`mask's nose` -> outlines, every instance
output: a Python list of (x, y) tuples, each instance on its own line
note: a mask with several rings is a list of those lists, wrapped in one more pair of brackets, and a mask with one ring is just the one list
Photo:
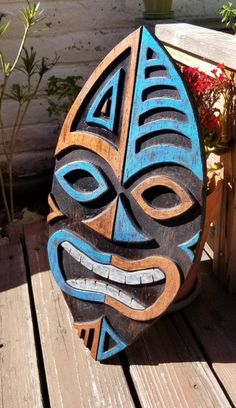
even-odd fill
[(127, 205), (125, 205), (125, 199), (123, 196), (119, 196), (116, 215), (114, 222), (113, 240), (115, 241), (128, 242), (132, 243), (137, 242), (142, 242), (149, 241), (150, 237), (143, 233), (137, 224), (133, 216), (129, 210)]
[(119, 196), (110, 204), (104, 212), (100, 214), (95, 218), (83, 221), (87, 225), (92, 229), (109, 239), (115, 241), (132, 243), (139, 242), (143, 242), (150, 241), (151, 238), (141, 231), (133, 216), (125, 203), (125, 197)]

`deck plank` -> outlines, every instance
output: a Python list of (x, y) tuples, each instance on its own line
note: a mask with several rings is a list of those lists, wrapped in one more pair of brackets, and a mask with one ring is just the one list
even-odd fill
[(0, 247), (0, 407), (5, 408), (38, 408), (43, 407), (36, 353), (30, 305), (23, 254), (21, 245), (18, 239), (18, 243), (15, 243), (10, 246), (8, 244)]
[(130, 372), (143, 408), (162, 407), (188, 408), (190, 407), (225, 408), (231, 406), (215, 376), (206, 361), (179, 313), (162, 317), (151, 329), (128, 350), (128, 360), (130, 364)]
[(88, 350), (83, 346), (82, 342), (77, 336), (72, 326), (72, 319), (63, 297), (51, 274), (48, 270), (48, 264), (46, 252), (46, 244), (47, 236), (45, 224), (37, 223), (25, 227), (25, 236), (32, 279), (32, 283), (38, 321), (48, 387), (51, 408), (98, 407), (127, 407), (135, 407), (121, 366), (117, 357), (110, 364), (104, 365), (93, 360)]
[(197, 300), (191, 305), (187, 307), (184, 313), (195, 334), (214, 370), (216, 374), (222, 383), (232, 402), (236, 407), (236, 323), (236, 297), (230, 295), (213, 275), (209, 273), (209, 262), (203, 262), (201, 270), (201, 277), (202, 285), (201, 294)]

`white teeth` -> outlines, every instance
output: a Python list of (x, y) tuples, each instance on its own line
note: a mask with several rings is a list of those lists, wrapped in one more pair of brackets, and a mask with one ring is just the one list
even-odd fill
[(124, 284), (125, 282), (125, 276), (124, 274), (120, 274), (115, 270), (111, 269), (109, 273), (109, 277), (108, 275), (109, 280), (120, 283)]
[(117, 288), (109, 284), (105, 283), (101, 281), (97, 281), (90, 279), (70, 279), (72, 280), (67, 280), (67, 284), (71, 286), (76, 289), (83, 290), (89, 290), (95, 292), (100, 292), (110, 296), (124, 304), (134, 309), (140, 310), (144, 310), (145, 306), (140, 302), (133, 298), (128, 294)]
[(87, 256), (77, 249), (71, 244), (68, 242), (63, 242), (61, 245), (75, 260), (79, 262), (88, 269), (91, 270), (96, 274), (103, 277), (108, 279), (114, 282), (120, 283), (128, 285), (138, 285), (143, 284), (156, 283), (161, 281), (165, 279), (165, 276), (163, 272), (157, 268), (141, 270), (141, 271), (128, 272), (120, 269), (112, 265), (108, 265), (96, 263)]
[[(100, 264), (92, 260), (87, 256), (68, 242), (63, 242), (61, 245), (73, 258), (87, 268), (95, 273), (95, 274), (107, 279), (110, 281), (128, 285), (140, 285), (160, 282), (164, 280), (165, 276), (163, 272), (157, 268), (141, 270), (141, 271), (128, 272), (111, 265)], [(144, 310), (145, 308), (144, 304), (133, 298), (126, 292), (108, 283), (91, 279), (79, 278), (81, 279), (71, 279), (66, 282), (73, 287), (80, 290), (86, 290), (105, 294), (110, 296), (133, 309)]]

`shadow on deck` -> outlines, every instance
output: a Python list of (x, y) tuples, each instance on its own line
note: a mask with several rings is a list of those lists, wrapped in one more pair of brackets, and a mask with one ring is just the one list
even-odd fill
[(73, 329), (71, 316), (63, 297), (49, 270), (46, 252), (47, 232), (45, 223), (36, 223), (25, 227), (23, 235), (17, 231), (11, 244), (0, 247), (0, 351), (1, 371), (0, 406), (10, 408), (27, 407), (31, 408), (46, 407), (60, 408), (97, 407), (165, 407), (169, 408), (228, 407), (236, 406), (236, 298), (227, 294), (211, 273), (211, 261), (208, 256), (201, 264), (201, 293), (197, 300), (183, 310), (163, 317), (130, 348), (106, 364), (102, 364), (93, 360)]

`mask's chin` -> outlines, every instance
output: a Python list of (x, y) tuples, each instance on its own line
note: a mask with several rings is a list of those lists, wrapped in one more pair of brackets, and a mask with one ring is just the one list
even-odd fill
[[(66, 230), (58, 230), (50, 238), (48, 244), (48, 249), (50, 266), (59, 285), (64, 292), (73, 297), (91, 302), (98, 302), (110, 305), (115, 309), (127, 316), (139, 320), (145, 320), (146, 311), (150, 311), (153, 306), (146, 305), (134, 295), (128, 292), (135, 287), (143, 287), (143, 285), (151, 285), (153, 286), (165, 283), (166, 279), (166, 273), (165, 269), (170, 266), (170, 261), (164, 258), (158, 257), (152, 257), (137, 261), (129, 261), (108, 253), (104, 253), (98, 250), (81, 238)], [(78, 267), (78, 271), (83, 268), (84, 274), (78, 273), (78, 277), (68, 279), (64, 277), (61, 255), (62, 250), (71, 256), (82, 268)], [(158, 259), (160, 264), (160, 268), (154, 264), (158, 264)], [(122, 286), (125, 285), (125, 290)]]

